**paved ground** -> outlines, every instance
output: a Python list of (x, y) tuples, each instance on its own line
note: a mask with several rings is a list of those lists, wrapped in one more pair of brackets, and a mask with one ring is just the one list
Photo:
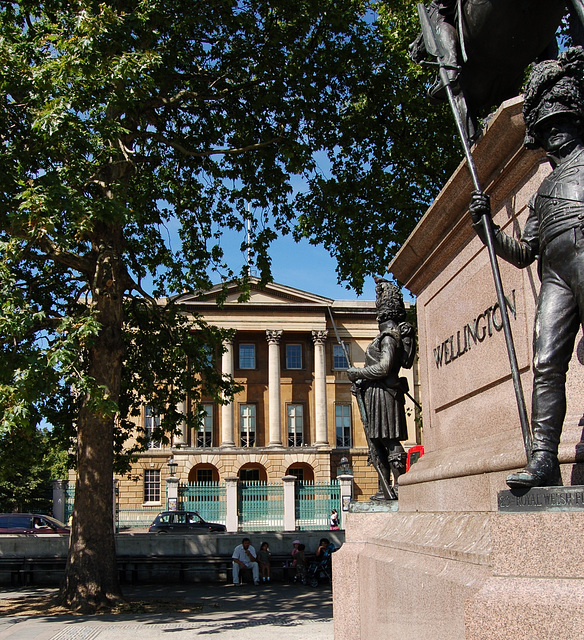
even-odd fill
[[(177, 598), (185, 602), (203, 604), (200, 613), (147, 615), (125, 614), (102, 616), (26, 617), (6, 617), (0, 620), (0, 640), (189, 640), (195, 637), (224, 640), (333, 640), (332, 605), (331, 589), (323, 585), (316, 589), (292, 584), (273, 583), (269, 585), (236, 587), (222, 584), (186, 585), (141, 585), (123, 590), (125, 595), (132, 598)], [(0, 591), (0, 598), (18, 596), (26, 598), (29, 593), (54, 593), (53, 589), (4, 590)]]

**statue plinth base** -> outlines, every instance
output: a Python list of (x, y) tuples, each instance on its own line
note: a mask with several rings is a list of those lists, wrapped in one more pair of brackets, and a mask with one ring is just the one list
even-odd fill
[(346, 513), (345, 544), (333, 555), (335, 640), (400, 640), (404, 638), (442, 640), (497, 640), (523, 637), (581, 640), (584, 621), (584, 546), (581, 542), (584, 511), (535, 513)]
[[(387, 640), (408, 638), (424, 640), (486, 640), (519, 638), (580, 640), (584, 626), (584, 546), (581, 542), (584, 514), (580, 509), (512, 512), (499, 511), (500, 492), (506, 492), (506, 475), (525, 466), (526, 460), (504, 338), (487, 251), (471, 228), (468, 205), (473, 186), (464, 162), (456, 171), (392, 263), (390, 270), (417, 298), (424, 455), (400, 480), (398, 512), (346, 513), (346, 542), (333, 558), (335, 640)], [(522, 148), (524, 129), (519, 98), (506, 102), (490, 122), (484, 137), (475, 146), (474, 157), (481, 182), (492, 198), (494, 221), (508, 233), (518, 236), (527, 216), (527, 203), (551, 169), (541, 153)], [(521, 270), (500, 262), (522, 383), (529, 413), (532, 382), (531, 362), (533, 325), (539, 285), (536, 266)], [(579, 338), (567, 379), (567, 414), (559, 450), (564, 485), (584, 485), (583, 465), (576, 462), (580, 457), (584, 392), (584, 342)], [(556, 499), (568, 501), (567, 493), (578, 494), (574, 486)]]

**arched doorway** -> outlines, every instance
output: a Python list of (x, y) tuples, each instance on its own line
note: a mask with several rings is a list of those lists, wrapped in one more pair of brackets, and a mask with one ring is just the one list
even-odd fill
[(314, 471), (312, 467), (307, 463), (300, 462), (296, 462), (289, 466), (286, 472), (286, 475), (291, 475), (296, 476), (297, 479), (302, 482), (313, 482), (315, 478), (314, 477)]
[(188, 483), (219, 482), (219, 473), (216, 467), (209, 463), (201, 463), (192, 467), (189, 472), (188, 479)]
[(245, 482), (261, 481), (266, 483), (267, 479), (267, 473), (262, 464), (250, 462), (243, 465), (238, 472), (238, 477), (240, 481)]

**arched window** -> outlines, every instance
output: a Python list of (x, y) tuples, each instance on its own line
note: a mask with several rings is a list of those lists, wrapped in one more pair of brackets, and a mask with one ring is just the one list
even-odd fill
[(188, 483), (215, 482), (219, 481), (219, 473), (216, 467), (208, 463), (200, 463), (191, 468), (189, 472), (188, 479)]
[(305, 463), (298, 462), (291, 465), (286, 472), (286, 475), (291, 475), (296, 476), (299, 481), (314, 482), (314, 470), (309, 464)]
[(238, 473), (238, 477), (240, 481), (263, 481), (263, 482), (267, 481), (267, 473), (265, 468), (261, 464), (255, 463), (245, 463), (240, 469)]

